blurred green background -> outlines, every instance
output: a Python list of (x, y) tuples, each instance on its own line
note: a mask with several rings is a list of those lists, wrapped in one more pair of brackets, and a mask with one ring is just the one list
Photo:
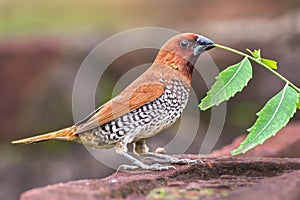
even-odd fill
[[(263, 1), (253, 0), (198, 0), (176, 1), (172, 0), (162, 1), (155, 0), (149, 1), (130, 0), (126, 1), (90, 0), (81, 1), (67, 0), (63, 1), (15, 0), (0, 0), (0, 89), (1, 93), (0, 104), (0, 199), (17, 199), (23, 191), (48, 184), (86, 178), (101, 178), (115, 171), (102, 165), (88, 153), (82, 145), (59, 142), (50, 142), (21, 146), (13, 146), (9, 144), (11, 140), (61, 128), (72, 124), (72, 89), (76, 73), (86, 55), (100, 42), (113, 34), (133, 28), (154, 26), (168, 28), (183, 32), (192, 32), (204, 34), (216, 42), (242, 50), (246, 48), (261, 48), (264, 57), (277, 59), (279, 66), (278, 71), (300, 86), (300, 4), (299, 0), (267, 0)], [(259, 67), (254, 67), (254, 78), (246, 89), (229, 102), (225, 128), (216, 148), (228, 143), (239, 134), (243, 133), (255, 121), (255, 114), (269, 98), (279, 91), (284, 84), (275, 77)], [(99, 104), (110, 98), (112, 88), (122, 74), (138, 63), (145, 63), (154, 59), (156, 51), (148, 50), (143, 52), (137, 58), (132, 54), (113, 64), (106, 73), (105, 87), (99, 89), (97, 100)], [(209, 52), (220, 69), (237, 61), (241, 58), (219, 50)], [(197, 153), (209, 121), (210, 112), (201, 113), (202, 127), (199, 129), (197, 139), (186, 153)], [(195, 74), (193, 86), (200, 100), (208, 89), (201, 84), (201, 75)], [(164, 136), (160, 135), (151, 140), (151, 148), (163, 145)], [(172, 129), (169, 133), (166, 140), (172, 138)], [(299, 117), (299, 113), (294, 119), (295, 123)]]

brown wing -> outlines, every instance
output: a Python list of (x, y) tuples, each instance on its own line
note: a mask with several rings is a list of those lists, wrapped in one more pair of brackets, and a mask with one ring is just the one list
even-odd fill
[(78, 124), (77, 133), (81, 133), (101, 125), (111, 121), (128, 113), (156, 99), (162, 95), (164, 91), (165, 87), (162, 83), (147, 83), (142, 85), (136, 89), (125, 90), (111, 100), (100, 107), (86, 119)]

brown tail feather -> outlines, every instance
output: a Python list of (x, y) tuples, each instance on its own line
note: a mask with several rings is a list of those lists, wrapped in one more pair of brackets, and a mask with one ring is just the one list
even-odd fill
[(45, 134), (40, 135), (27, 138), (19, 140), (13, 141), (11, 142), (14, 144), (26, 144), (38, 142), (53, 139), (59, 139), (68, 140), (73, 140), (78, 137), (75, 135), (76, 131), (76, 126), (72, 126), (72, 127), (67, 128), (52, 132)]

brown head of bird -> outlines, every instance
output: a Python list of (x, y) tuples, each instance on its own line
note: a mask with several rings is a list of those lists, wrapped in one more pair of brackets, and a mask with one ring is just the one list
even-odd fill
[(194, 65), (201, 53), (214, 47), (214, 42), (204, 36), (193, 33), (184, 33), (175, 36), (166, 42), (161, 48), (153, 64), (158, 64), (166, 66), (170, 66), (174, 69), (179, 71), (183, 75), (187, 77), (191, 82)]

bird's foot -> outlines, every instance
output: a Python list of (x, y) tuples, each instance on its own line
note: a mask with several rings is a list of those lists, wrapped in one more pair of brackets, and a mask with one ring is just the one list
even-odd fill
[(133, 163), (137, 165), (123, 165), (119, 166), (118, 171), (127, 170), (135, 170), (139, 168), (145, 170), (161, 171), (168, 170), (176, 169), (175, 167), (170, 165), (171, 166), (160, 165), (162, 164), (157, 164), (147, 165), (141, 162), (139, 163)]
[(135, 170), (141, 168), (139, 169), (150, 170), (159, 171), (164, 170), (177, 169), (173, 166), (169, 166), (158, 164), (156, 164), (148, 165), (135, 158), (127, 153), (128, 152), (121, 149), (119, 149), (118, 153), (124, 157), (129, 160), (134, 164), (132, 165), (121, 165), (118, 169), (118, 171), (123, 170)]
[[(180, 164), (193, 164), (199, 162), (198, 160), (185, 159), (173, 158), (174, 157), (166, 159), (164, 159), (151, 157), (147, 157), (143, 160), (157, 163), (163, 163)], [(203, 161), (199, 161), (203, 163)]]
[(189, 159), (185, 159), (173, 158), (173, 157), (170, 159), (170, 163), (179, 164), (193, 164), (199, 162), (196, 160)]
[(124, 165), (120, 165), (117, 170), (118, 171), (119, 171), (134, 170), (139, 168), (139, 166), (133, 165), (128, 165), (122, 164)]
[(146, 156), (145, 160), (148, 160), (152, 162), (159, 163), (163, 163), (180, 164), (193, 164), (199, 162), (203, 163), (204, 162), (200, 160), (184, 159), (177, 158), (170, 156), (162, 154), (159, 154), (151, 152), (147, 152), (147, 153), (141, 155)]

